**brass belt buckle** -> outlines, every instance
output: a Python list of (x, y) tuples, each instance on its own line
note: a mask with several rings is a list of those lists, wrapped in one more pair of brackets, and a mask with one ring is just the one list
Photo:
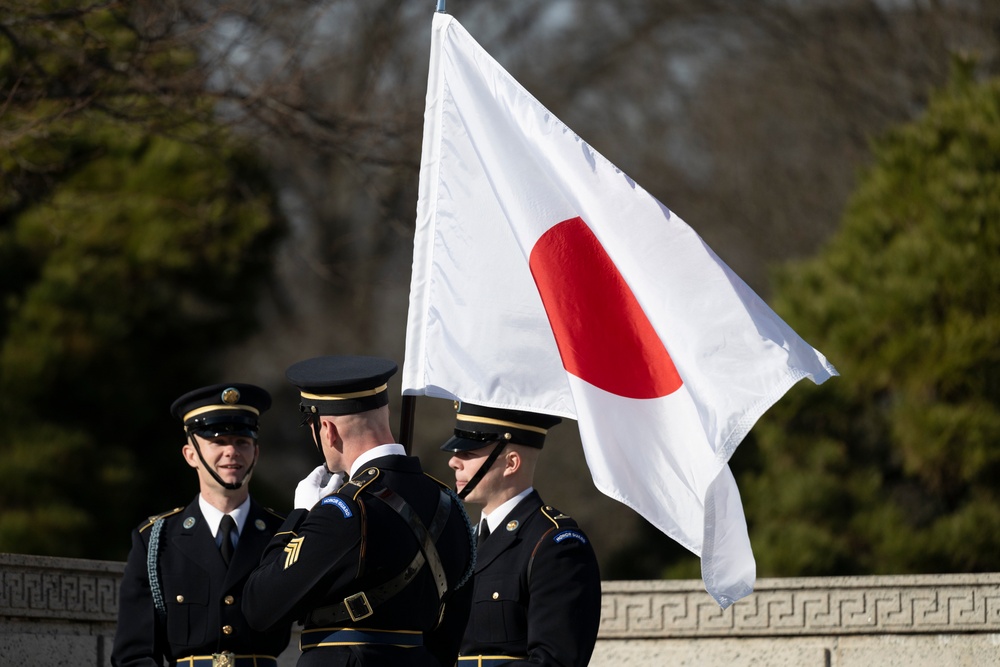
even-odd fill
[(213, 667), (235, 667), (235, 658), (233, 654), (227, 650), (221, 653), (212, 654), (212, 663)]
[(353, 623), (373, 615), (373, 611), (366, 595), (363, 591), (345, 598), (343, 602)]

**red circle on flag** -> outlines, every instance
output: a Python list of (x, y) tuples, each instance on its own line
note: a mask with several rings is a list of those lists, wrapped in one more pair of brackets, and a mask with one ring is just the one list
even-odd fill
[(624, 397), (641, 399), (656, 398), (670, 394), (683, 384), (669, 354), (632, 291), (597, 238), (580, 217), (557, 223), (538, 240), (530, 254), (529, 265), (549, 319), (565, 369), (575, 376), (605, 391)]

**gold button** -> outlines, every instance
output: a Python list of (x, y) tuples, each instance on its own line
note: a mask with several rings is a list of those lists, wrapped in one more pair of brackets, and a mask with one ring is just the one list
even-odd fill
[(499, 594), (498, 592), (494, 592), (491, 597), (495, 600), (499, 599)]
[(229, 635), (233, 633), (233, 627), (230, 625), (226, 625), (222, 627), (222, 630), (224, 634)]
[(182, 595), (177, 595), (176, 597), (176, 601), (179, 603), (183, 603), (184, 601), (184, 596)]
[(224, 599), (224, 603), (227, 605), (231, 605), (234, 604), (234, 597), (231, 595), (227, 595)]

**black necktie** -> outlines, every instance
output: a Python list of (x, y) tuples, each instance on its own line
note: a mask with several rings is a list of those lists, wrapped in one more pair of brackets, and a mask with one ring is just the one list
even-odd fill
[(490, 531), (488, 523), (485, 517), (481, 522), (478, 535), (477, 542), (477, 548), (482, 546), (483, 542), (489, 537)]
[(223, 559), (228, 566), (233, 555), (233, 544), (231, 534), (236, 528), (236, 523), (232, 516), (228, 515), (223, 515), (219, 530), (221, 534), (220, 551)]

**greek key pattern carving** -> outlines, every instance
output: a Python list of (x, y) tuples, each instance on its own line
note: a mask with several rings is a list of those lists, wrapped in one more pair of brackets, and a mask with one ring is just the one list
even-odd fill
[(123, 568), (120, 563), (0, 554), (0, 617), (43, 618), (94, 621), (114, 621), (116, 616), (118, 588)]
[[(1000, 573), (968, 575), (857, 577), (758, 580), (755, 592), (723, 611), (705, 591), (700, 581), (604, 581), (600, 637), (604, 639), (648, 639), (659, 638), (825, 636), (869, 634), (1000, 633)], [(0, 618), (33, 618), (115, 623), (118, 591), (124, 563), (0, 554)]]
[(938, 577), (853, 577), (848, 585), (836, 585), (845, 578), (772, 580), (758, 581), (757, 591), (723, 611), (702, 588), (684, 588), (681, 582), (605, 582), (600, 636), (604, 638), (741, 637), (866, 634), (961, 633), (1000, 633), (1000, 575), (942, 575)]

